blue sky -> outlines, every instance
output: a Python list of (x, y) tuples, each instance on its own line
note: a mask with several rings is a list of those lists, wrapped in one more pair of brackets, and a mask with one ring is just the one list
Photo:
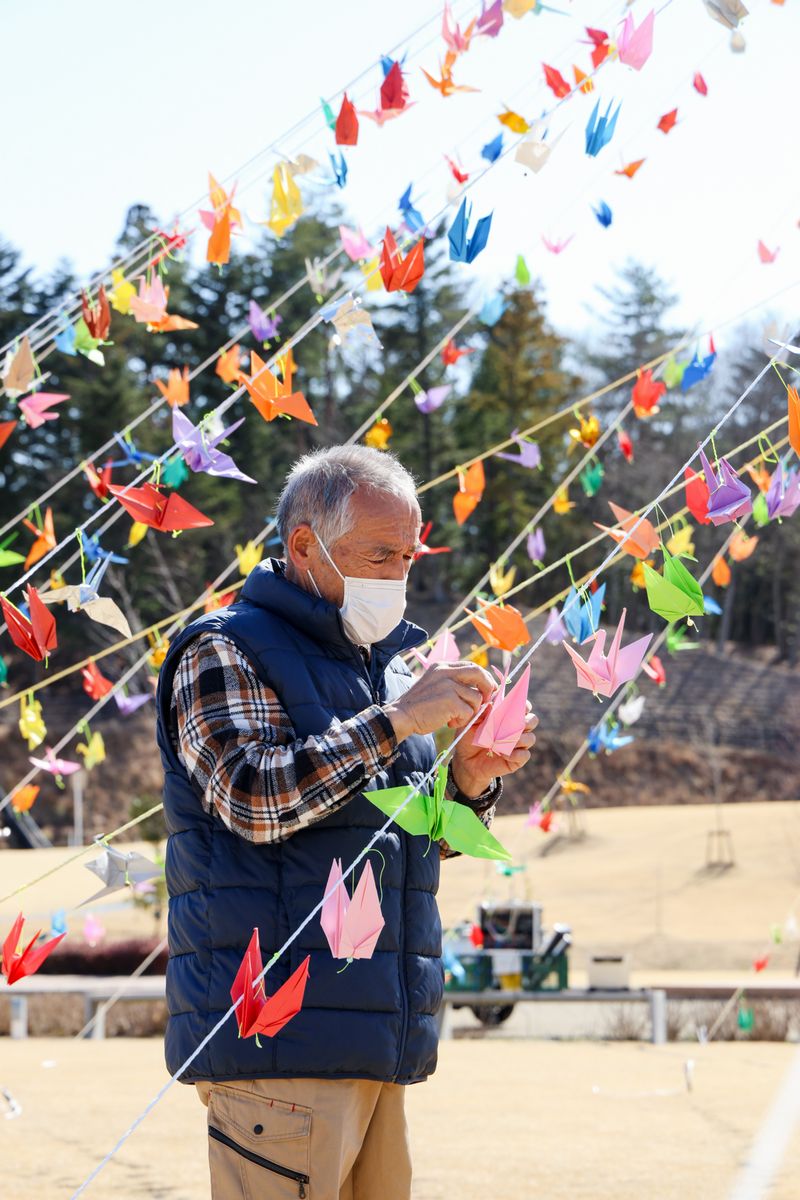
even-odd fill
[[(442, 154), (458, 154), (468, 171), (480, 167), (479, 148), (502, 129), (495, 118), (505, 102), (530, 118), (553, 106), (554, 96), (543, 84), (542, 60), (569, 74), (573, 61), (588, 69), (588, 47), (578, 45), (584, 24), (615, 30), (624, 9), (619, 0), (553, 0), (567, 15), (546, 12), (510, 20), (497, 40), (480, 39), (456, 66), (456, 78), (481, 90), (443, 99), (422, 78), (420, 66), (436, 72), (441, 8), (440, 0), (406, 0), (401, 6), (367, 0), (279, 4), (272, 0), (241, 0), (233, 6), (194, 0), (129, 4), (6, 0), (1, 17), (6, 50), (0, 88), (6, 121), (4, 153), (12, 182), (0, 194), (0, 234), (22, 249), (26, 262), (43, 271), (65, 256), (84, 274), (104, 264), (129, 203), (146, 201), (165, 221), (202, 200), (208, 168), (219, 177), (238, 176), (240, 202), (247, 216), (264, 219), (276, 147), (290, 156), (302, 150), (325, 162), (332, 141), (318, 110), (319, 95), (339, 100), (342, 87), (400, 42), (409, 52), (409, 80), (416, 107), (381, 130), (363, 121), (359, 145), (348, 152), (350, 179), (341, 199), (370, 236), (398, 220), (396, 200), (411, 180), (419, 207), (428, 219), (446, 206), (449, 180)], [(597, 291), (629, 255), (653, 264), (682, 296), (678, 318), (702, 328), (715, 325), (775, 292), (794, 287), (759, 310), (758, 316), (795, 313), (800, 289), (800, 157), (790, 151), (798, 109), (794, 76), (800, 33), (799, 5), (754, 0), (744, 25), (745, 53), (731, 53), (728, 33), (708, 16), (701, 0), (661, 0), (652, 58), (639, 74), (615, 62), (601, 71), (593, 96), (575, 95), (550, 118), (550, 137), (564, 133), (542, 173), (526, 174), (510, 155), (475, 185), (475, 215), (495, 211), (489, 247), (464, 275), (489, 287), (511, 273), (518, 252), (542, 280), (555, 324), (574, 333), (590, 324)], [(595, 98), (623, 101), (616, 135), (596, 159), (583, 154), (583, 130)], [(374, 108), (382, 73), (376, 65), (353, 87), (357, 104)], [(602, 198), (613, 208), (614, 223), (604, 231), (590, 210)], [(646, 163), (634, 181), (613, 175), (623, 162), (645, 156)], [(774, 265), (762, 266), (755, 251), (758, 239), (781, 250)], [(667, 137), (655, 128), (659, 117), (677, 105), (679, 124)], [(541, 237), (575, 238), (559, 257), (546, 252)], [(480, 9), (476, 0), (454, 0), (454, 11), (463, 21)], [(699, 69), (710, 92), (703, 99), (690, 86)], [(651, 7), (638, 0), (631, 7), (638, 22)], [(284, 140), (284, 132), (311, 113), (299, 130)], [(731, 326), (719, 332), (720, 345), (734, 334)]]

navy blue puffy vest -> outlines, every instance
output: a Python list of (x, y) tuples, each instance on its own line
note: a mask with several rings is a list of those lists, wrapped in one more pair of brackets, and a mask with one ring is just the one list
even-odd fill
[[(218, 816), (206, 814), (175, 751), (170, 730), (170, 705), (175, 668), (186, 645), (204, 631), (223, 634), (238, 644), (260, 677), (279, 696), (299, 739), (325, 731), (334, 717), (344, 720), (373, 704), (391, 701), (406, 691), (412, 679), (398, 653), (425, 640), (423, 631), (405, 621), (372, 651), (369, 669), (344, 632), (338, 609), (285, 580), (282, 563), (259, 564), (247, 579), (240, 602), (196, 620), (172, 643), (161, 669), (157, 699), (159, 746), (165, 773), (164, 808), (169, 837), (166, 860), (169, 912), (167, 1067), (174, 1073), (230, 1005), (230, 988), (254, 927), (258, 927), (264, 964), (322, 898), (333, 857), (349, 865), (386, 818), (361, 795), (336, 812), (279, 844), (257, 846), (228, 831)], [(301, 1012), (273, 1039), (239, 1038), (235, 1017), (230, 1018), (186, 1071), (183, 1081), (281, 1077), (361, 1078), (409, 1083), (423, 1079), (435, 1069), (437, 1044), (435, 1017), (442, 993), (441, 928), (435, 897), (439, 875), (438, 847), (393, 826), (376, 843), (385, 862), (371, 854), (376, 881), (382, 870), (382, 910), (386, 922), (372, 959), (344, 964), (331, 956), (317, 915), (264, 978), (270, 995), (310, 953), (310, 975)], [(371, 781), (371, 788), (417, 782), (435, 761), (434, 739), (414, 736), (403, 742), (395, 762)]]

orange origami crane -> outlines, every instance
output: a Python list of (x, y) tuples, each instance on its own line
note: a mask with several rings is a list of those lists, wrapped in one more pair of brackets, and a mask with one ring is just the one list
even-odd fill
[(445, 56), (444, 61), (440, 63), (440, 71), (441, 79), (436, 79), (423, 68), (422, 72), (433, 88), (440, 91), (444, 98), (458, 92), (476, 92), (480, 89), (465, 85), (458, 85), (453, 81), (452, 70), (458, 56), (454, 51), (448, 51)]
[(632, 180), (645, 161), (645, 159), (641, 159), (630, 162), (620, 169), (615, 171), (615, 175), (623, 175)]
[(499, 114), (497, 119), (512, 132), (516, 134), (523, 134), (528, 132), (530, 128), (529, 124), (523, 116), (506, 106), (505, 112)]
[(637, 371), (637, 381), (632, 390), (632, 401), (635, 415), (640, 418), (646, 417), (659, 412), (658, 403), (667, 390), (666, 385), (662, 380), (654, 380), (652, 368)]
[(657, 124), (657, 128), (664, 133), (667, 134), (673, 129), (677, 121), (678, 108), (674, 108), (660, 118)]
[(479, 599), (482, 610), (479, 615), (465, 609), (474, 627), (490, 647), (510, 652), (530, 642), (530, 634), (518, 609), (511, 605), (490, 603)]
[(740, 562), (745, 560), (750, 557), (757, 547), (759, 540), (757, 535), (749, 536), (742, 530), (737, 530), (732, 537), (728, 548), (728, 552), (732, 560), (736, 562)]
[(189, 391), (189, 367), (184, 365), (183, 372), (177, 368), (170, 369), (167, 384), (159, 379), (155, 380), (156, 386), (171, 408), (182, 407), (189, 403), (190, 398)]
[(408, 293), (412, 293), (424, 274), (424, 245), (422, 237), (403, 258), (400, 253), (391, 230), (387, 226), (383, 241), (380, 258), (380, 272), (386, 291), (402, 290)]
[(54, 529), (52, 508), (47, 507), (41, 527), (36, 525), (28, 519), (23, 520), (24, 526), (36, 535), (36, 539), (30, 549), (24, 563), (25, 570), (37, 562), (56, 546), (56, 539)]
[(93, 462), (87, 462), (82, 465), (91, 490), (98, 499), (105, 500), (109, 497), (109, 487), (111, 480), (113, 468), (113, 464), (109, 459), (99, 473)]
[(8, 440), (16, 427), (18, 423), (15, 419), (10, 421), (0, 422), (0, 448), (2, 448)]
[(225, 383), (237, 383), (240, 375), (240, 346), (237, 344), (221, 352), (216, 365), (215, 372)]
[(746, 464), (746, 468), (752, 480), (759, 490), (764, 493), (768, 492), (771, 484), (771, 475), (764, 462), (761, 458), (756, 465)]
[(607, 534), (627, 553), (639, 559), (645, 559), (660, 546), (660, 538), (653, 525), (649, 520), (640, 518), (633, 513), (610, 501), (608, 502), (619, 528), (615, 529), (596, 522), (595, 526)]
[(46, 660), (50, 652), (57, 648), (56, 624), (52, 614), (40, 598), (35, 587), (29, 586), (27, 590), (28, 605), (30, 617), (26, 616), (4, 596), (0, 596), (0, 607), (7, 626), (8, 634), (15, 645), (36, 661)]
[(729, 566), (725, 559), (720, 555), (715, 558), (712, 571), (712, 580), (718, 586), (724, 588), (730, 584), (731, 580), (731, 571)]
[(575, 65), (573, 65), (573, 70), (576, 87), (579, 87), (580, 91), (585, 94), (591, 93), (594, 89), (594, 82), (592, 78)]
[(463, 525), (481, 500), (485, 486), (485, 474), (482, 462), (477, 462), (468, 467), (465, 471), (458, 470), (459, 489), (453, 499), (453, 506), (455, 518), (459, 525)]
[(553, 501), (553, 510), (556, 515), (564, 515), (576, 506), (569, 498), (568, 487), (560, 487), (555, 493)]
[(279, 362), (283, 376), (282, 381), (268, 368), (255, 351), (250, 352), (250, 375), (239, 373), (239, 382), (245, 386), (253, 403), (266, 422), (270, 422), (280, 415), (292, 417), (313, 425), (318, 425), (303, 392), (292, 392), (292, 377), (294, 365), (291, 349)]
[(240, 1037), (247, 1037), (261, 1033), (269, 1037), (275, 1036), (301, 1009), (307, 980), (310, 955), (306, 957), (278, 990), (270, 997), (266, 996), (263, 979), (254, 984), (263, 970), (258, 931), (256, 926), (230, 991), (232, 1001), (237, 1005), (236, 1014)]
[(788, 408), (788, 433), (789, 441), (796, 454), (800, 456), (800, 396), (796, 388), (790, 386), (787, 390)]
[(28, 784), (19, 788), (12, 793), (11, 800), (12, 807), (18, 812), (25, 812), (31, 809), (40, 791), (40, 786), (32, 784)]
[(110, 486), (110, 491), (136, 522), (163, 532), (174, 532), (213, 525), (214, 521), (201, 513), (175, 492), (166, 494), (150, 483), (146, 483), (141, 487)]
[(63, 933), (35, 948), (35, 944), (41, 934), (41, 930), (37, 931), (25, 949), (20, 949), (24, 918), (20, 912), (3, 944), (2, 961), (3, 973), (9, 986), (24, 977), (34, 974), (67, 933)]
[(232, 230), (243, 224), (239, 210), (232, 205), (236, 185), (231, 189), (230, 196), (209, 171), (209, 195), (212, 211), (200, 210), (200, 216), (210, 233), (206, 257), (208, 262), (220, 266), (229, 261)]

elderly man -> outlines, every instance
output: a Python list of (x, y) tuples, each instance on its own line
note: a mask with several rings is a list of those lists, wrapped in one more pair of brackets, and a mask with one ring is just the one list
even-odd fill
[[(423, 1080), (436, 1068), (436, 1018), (442, 992), (441, 929), (436, 903), (440, 859), (451, 852), (393, 826), (378, 838), (374, 860), (385, 924), (373, 957), (343, 966), (331, 957), (318, 918), (302, 923), (323, 895), (333, 858), (350, 864), (386, 819), (362, 794), (370, 789), (419, 782), (435, 761), (434, 731), (465, 726), (494, 689), (489, 673), (468, 662), (434, 666), (415, 682), (400, 655), (425, 641), (425, 632), (404, 620), (406, 579), (418, 544), (420, 513), (412, 478), (391, 454), (354, 446), (326, 449), (301, 459), (287, 477), (277, 516), (287, 561), (262, 563), (249, 575), (238, 603), (193, 622), (171, 646), (161, 670), (158, 697), (158, 739), (164, 765), (170, 948), (166, 1056), (171, 1073), (178, 1069), (231, 1005), (230, 989), (255, 926), (266, 962), (301, 925), (301, 933), (264, 978), (270, 995), (309, 954), (310, 975), (302, 1009), (273, 1039), (238, 1037), (236, 1020), (227, 1019), (183, 1075), (207, 1106), (213, 1199), (307, 1197), (317, 1200), (408, 1200), (411, 1174), (404, 1106), (405, 1085)], [(451, 759), (448, 794), (490, 824), (502, 776), (517, 770), (529, 759), (535, 719), (532, 715), (512, 755), (492, 758), (464, 736)]]

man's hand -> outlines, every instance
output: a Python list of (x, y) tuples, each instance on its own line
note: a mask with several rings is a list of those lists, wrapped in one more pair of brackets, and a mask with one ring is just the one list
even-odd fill
[(536, 739), (533, 731), (539, 723), (528, 701), (526, 708), (526, 719), (524, 729), (513, 751), (507, 756), (489, 752), (473, 745), (472, 739), (479, 722), (474, 728), (469, 730), (455, 748), (451, 765), (454, 782), (461, 792), (472, 798), (479, 796), (488, 788), (496, 777), (514, 773), (528, 762)]
[(397, 702), (384, 706), (384, 711), (391, 721), (399, 742), (411, 735), (432, 733), (446, 726), (456, 729), (463, 728), (496, 690), (496, 685), (487, 671), (471, 663), (460, 662), (448, 664), (442, 663), (432, 665)]

